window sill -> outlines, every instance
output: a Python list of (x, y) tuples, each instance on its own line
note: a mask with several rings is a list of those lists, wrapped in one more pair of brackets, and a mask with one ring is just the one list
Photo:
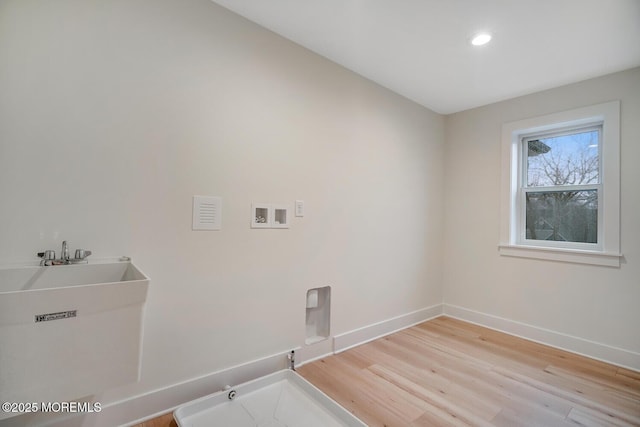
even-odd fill
[(498, 246), (500, 255), (505, 256), (539, 259), (544, 260), (595, 265), (613, 267), (620, 267), (622, 254), (570, 249), (554, 248), (547, 248), (519, 245), (506, 245), (502, 244)]

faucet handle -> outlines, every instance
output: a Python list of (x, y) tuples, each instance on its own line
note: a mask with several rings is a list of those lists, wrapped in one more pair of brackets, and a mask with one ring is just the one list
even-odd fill
[(78, 259), (83, 259), (91, 255), (92, 253), (90, 250), (78, 249), (75, 252), (75, 258)]
[(47, 266), (52, 265), (55, 260), (55, 251), (51, 250), (44, 250), (46, 251), (37, 253), (38, 257), (42, 258), (41, 259), (40, 265), (43, 266)]
[(54, 260), (55, 258), (55, 251), (53, 250), (45, 250), (47, 251), (37, 253), (37, 255), (40, 259), (41, 258), (46, 261), (49, 260)]

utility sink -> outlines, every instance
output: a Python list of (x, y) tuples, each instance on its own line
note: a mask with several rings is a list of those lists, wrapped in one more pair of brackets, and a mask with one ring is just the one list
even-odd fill
[(119, 282), (126, 282), (149, 279), (130, 262), (111, 262), (109, 263), (81, 264), (60, 265), (45, 267), (34, 267), (0, 268), (0, 293), (15, 291), (54, 289), (63, 287), (97, 285)]
[[(143, 310), (150, 280), (130, 262), (89, 263), (88, 264), (0, 268), (0, 402), (70, 401), (98, 393), (116, 386), (138, 381), (140, 372)], [(16, 414), (0, 413), (0, 419)]]

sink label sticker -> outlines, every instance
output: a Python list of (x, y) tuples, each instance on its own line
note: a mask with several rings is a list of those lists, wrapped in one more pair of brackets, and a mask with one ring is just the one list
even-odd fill
[(35, 323), (39, 322), (56, 320), (70, 318), (77, 316), (77, 310), (66, 311), (53, 313), (35, 315)]

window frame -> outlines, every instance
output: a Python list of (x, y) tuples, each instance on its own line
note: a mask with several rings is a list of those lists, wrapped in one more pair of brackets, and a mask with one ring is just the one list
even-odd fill
[[(500, 255), (620, 267), (620, 200), (620, 101), (614, 101), (586, 107), (503, 124), (502, 130), (502, 170), (501, 203), (501, 227), (499, 249)], [(555, 188), (559, 191), (572, 189), (568, 186), (538, 187), (525, 187), (527, 179), (525, 140), (534, 136), (557, 134), (592, 127), (601, 127), (599, 142), (599, 183), (586, 185), (583, 187), (597, 187), (598, 201), (597, 243), (565, 242), (526, 239), (526, 192), (545, 191)]]

